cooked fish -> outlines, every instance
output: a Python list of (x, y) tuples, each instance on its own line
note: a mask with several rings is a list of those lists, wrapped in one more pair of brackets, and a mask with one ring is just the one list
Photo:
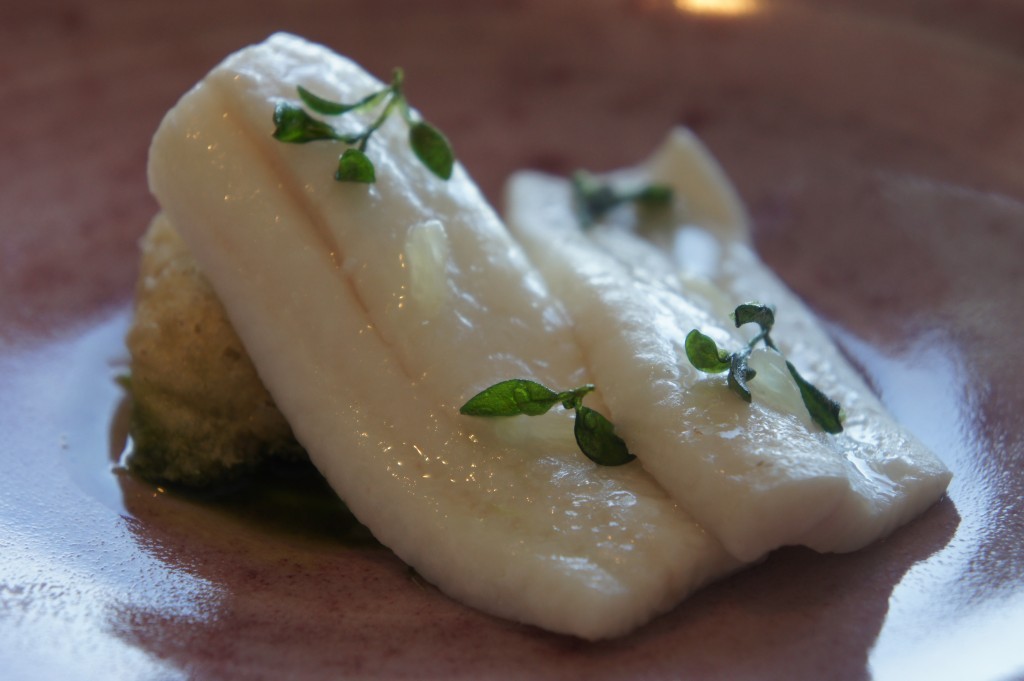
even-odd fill
[[(689, 131), (676, 130), (644, 168), (611, 179), (628, 184), (668, 184), (678, 199), (674, 212), (645, 220), (643, 211), (622, 208), (586, 231), (576, 221), (570, 182), (533, 172), (518, 173), (509, 183), (506, 215), (510, 226), (569, 313), (595, 383), (601, 386), (613, 422), (645, 468), (691, 515), (718, 537), (733, 556), (749, 562), (782, 545), (800, 544), (822, 551), (852, 551), (891, 531), (932, 504), (945, 489), (951, 476), (943, 464), (890, 417), (797, 297), (757, 258), (751, 247), (745, 214), (734, 190), (712, 157)], [(731, 351), (745, 346), (751, 334), (733, 326), (728, 315), (738, 304), (753, 300), (774, 304), (778, 313), (773, 338), (806, 378), (842, 404), (846, 413), (844, 433), (828, 435), (810, 419), (780, 353), (756, 349), (749, 363), (759, 374), (748, 384), (754, 398), (749, 405), (729, 390), (723, 376), (701, 373), (688, 362), (683, 344), (688, 331), (698, 329)]]
[[(483, 388), (504, 378), (529, 378), (564, 390), (592, 379), (574, 329), (542, 279), (461, 167), (445, 182), (430, 174), (410, 153), (402, 120), (389, 119), (376, 133), (367, 150), (378, 168), (375, 185), (337, 183), (332, 177), (342, 146), (331, 142), (286, 146), (271, 137), (275, 104), (294, 99), (296, 85), (341, 101), (354, 101), (383, 86), (351, 61), (292, 36), (280, 34), (230, 57), (180, 100), (162, 122), (151, 147), (149, 173), (152, 192), (210, 280), (267, 388), (316, 466), (376, 537), (442, 590), (489, 613), (591, 639), (623, 634), (678, 602), (688, 591), (740, 565), (637, 465), (602, 469), (580, 455), (573, 440), (570, 414), (559, 410), (540, 417), (495, 421), (459, 416), (458, 405)], [(348, 116), (335, 120), (338, 128), (357, 125)], [(594, 394), (587, 402), (600, 411), (602, 394)]]

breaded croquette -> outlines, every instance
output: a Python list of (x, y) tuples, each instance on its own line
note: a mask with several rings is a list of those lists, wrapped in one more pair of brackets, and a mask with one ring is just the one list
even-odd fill
[(269, 459), (303, 459), (306, 455), (261, 381), (220, 302), (176, 231), (162, 215), (157, 215), (141, 242), (142, 255), (134, 321), (126, 339), (131, 356), (130, 390), (133, 402), (130, 431), (134, 448), (127, 466), (149, 480), (199, 486), (223, 483)]

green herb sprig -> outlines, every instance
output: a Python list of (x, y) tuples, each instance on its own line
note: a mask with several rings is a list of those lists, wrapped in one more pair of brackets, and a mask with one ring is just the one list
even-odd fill
[(640, 206), (654, 208), (667, 206), (671, 204), (673, 197), (673, 190), (665, 185), (651, 184), (630, 189), (623, 189), (601, 181), (591, 173), (581, 170), (575, 172), (571, 178), (574, 208), (579, 222), (584, 228), (588, 228), (613, 209), (623, 204), (631, 202)]
[(521, 415), (535, 416), (543, 414), (558, 404), (575, 411), (574, 435), (580, 450), (590, 459), (599, 465), (612, 466), (624, 465), (636, 458), (629, 452), (625, 442), (614, 433), (614, 426), (606, 417), (582, 404), (584, 396), (594, 390), (595, 386), (589, 384), (566, 391), (555, 391), (537, 382), (525, 379), (510, 379), (490, 386), (467, 401), (460, 409), (462, 415), (489, 417), (507, 417)]
[(314, 94), (300, 85), (297, 89), (300, 98), (311, 111), (328, 116), (338, 116), (382, 106), (379, 115), (361, 132), (350, 134), (339, 133), (333, 126), (310, 115), (305, 109), (287, 102), (280, 102), (275, 108), (273, 119), (275, 125), (274, 138), (285, 143), (301, 144), (323, 140), (338, 141), (351, 146), (339, 158), (335, 179), (343, 182), (372, 183), (376, 181), (375, 166), (366, 154), (367, 145), (372, 136), (396, 110), (409, 126), (409, 143), (415, 155), (434, 175), (447, 181), (451, 176), (455, 159), (451, 146), (444, 134), (423, 120), (414, 117), (404, 93), (404, 72), (396, 67), (391, 83), (382, 89), (349, 104), (332, 101)]
[[(770, 335), (775, 319), (775, 311), (772, 306), (756, 303), (745, 303), (736, 308), (732, 317), (737, 328), (749, 323), (756, 323), (761, 331), (740, 351), (729, 353), (719, 348), (713, 339), (695, 329), (691, 330), (685, 340), (685, 349), (688, 359), (695, 368), (707, 373), (720, 373), (728, 371), (727, 381), (730, 388), (749, 404), (752, 398), (747, 383), (756, 376), (756, 372), (748, 367), (748, 360), (753, 349), (760, 343), (782, 354)], [(803, 402), (813, 421), (829, 434), (835, 434), (843, 431), (841, 406), (802, 377), (792, 363), (787, 360), (786, 366), (797, 385)]]

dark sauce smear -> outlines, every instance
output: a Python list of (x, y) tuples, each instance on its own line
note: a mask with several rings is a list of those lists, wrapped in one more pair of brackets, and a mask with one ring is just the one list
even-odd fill
[(305, 462), (293, 463), (270, 463), (230, 484), (213, 489), (196, 490), (178, 486), (161, 486), (164, 490), (214, 513), (220, 514), (259, 527), (267, 533), (336, 541), (355, 547), (380, 546), (368, 529), (360, 523), (312, 464)]
[(215, 514), (255, 527), (269, 534), (340, 543), (350, 547), (367, 548), (383, 548), (368, 529), (360, 523), (315, 467), (310, 462), (268, 462), (229, 483), (209, 488), (196, 488), (145, 479), (133, 472), (127, 463), (132, 455), (132, 443), (128, 433), (131, 416), (131, 398), (125, 395), (112, 416), (110, 430), (110, 458), (113, 463), (112, 472), (122, 488), (129, 482), (152, 487)]

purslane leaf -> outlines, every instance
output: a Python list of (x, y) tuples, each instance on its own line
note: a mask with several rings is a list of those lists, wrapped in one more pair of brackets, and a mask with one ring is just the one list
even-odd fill
[(590, 459), (599, 465), (610, 466), (618, 466), (628, 463), (636, 458), (628, 449), (624, 441), (614, 433), (614, 426), (609, 420), (599, 413), (585, 406), (581, 406), (577, 409), (574, 426), (574, 436), (581, 451)]
[(369, 183), (375, 182), (375, 169), (365, 152), (371, 137), (396, 110), (409, 126), (409, 143), (415, 155), (431, 173), (445, 180), (450, 179), (454, 168), (455, 158), (450, 142), (438, 129), (421, 120), (416, 120), (406, 100), (403, 89), (403, 70), (395, 69), (392, 81), (389, 85), (352, 103), (337, 102), (320, 96), (301, 86), (297, 87), (299, 97), (310, 110), (322, 115), (337, 116), (385, 103), (374, 121), (357, 133), (341, 134), (327, 123), (312, 117), (301, 107), (283, 102), (276, 105), (273, 117), (275, 128), (272, 137), (286, 143), (305, 143), (320, 140), (332, 140), (355, 146), (359, 156), (347, 152), (340, 158), (335, 177), (338, 181)]
[(583, 399), (588, 393), (592, 392), (596, 387), (592, 384), (587, 384), (580, 387), (567, 391), (562, 392), (558, 394), (558, 398), (562, 405), (566, 409), (578, 409), (582, 404)]
[(410, 126), (409, 137), (410, 144), (415, 154), (426, 167), (437, 176), (445, 180), (450, 178), (453, 170), (455, 158), (450, 144), (445, 136), (438, 130), (424, 121), (419, 121)]
[(842, 418), (842, 411), (840, 405), (826, 395), (822, 391), (802, 377), (791, 362), (786, 361), (786, 366), (798, 387), (804, 404), (813, 420), (827, 433), (836, 434), (843, 431)]
[[(747, 383), (757, 375), (748, 365), (750, 354), (757, 343), (763, 343), (772, 350), (780, 352), (769, 334), (775, 324), (775, 310), (773, 306), (754, 302), (738, 305), (731, 316), (737, 328), (749, 323), (756, 323), (760, 328), (760, 333), (750, 341), (744, 349), (730, 354), (718, 349), (713, 340), (695, 329), (687, 335), (685, 342), (687, 356), (691, 364), (698, 369), (710, 373), (717, 373), (728, 370), (727, 383), (730, 389), (748, 403), (753, 399)], [(787, 361), (786, 365), (800, 392), (802, 400), (812, 419), (828, 433), (835, 434), (843, 431), (841, 406), (801, 376), (792, 364)]]
[(774, 325), (775, 319), (775, 312), (773, 306), (757, 303), (745, 303), (736, 307), (732, 317), (737, 328), (749, 323), (757, 323), (764, 332), (770, 332)]
[(727, 382), (730, 388), (744, 400), (749, 403), (752, 401), (752, 396), (746, 382), (756, 377), (756, 372), (748, 367), (747, 363), (749, 355), (746, 353), (736, 353), (731, 356), (729, 372)]
[(467, 401), (460, 409), (460, 413), (464, 415), (493, 417), (497, 416), (538, 415), (545, 413), (561, 401), (561, 395), (541, 384), (527, 379), (510, 379), (488, 387)]
[(672, 201), (674, 193), (672, 189), (665, 185), (647, 185), (634, 194), (633, 200), (639, 204), (650, 207), (662, 206), (668, 204)]
[(355, 148), (349, 148), (340, 156), (338, 167), (335, 173), (335, 179), (339, 181), (369, 184), (375, 182), (375, 168), (365, 153)]
[(314, 94), (302, 86), (298, 86), (297, 90), (301, 100), (312, 110), (323, 115), (340, 115), (376, 104), (391, 91), (388, 88), (372, 93), (353, 103), (349, 104), (331, 101)]
[(273, 121), (276, 127), (272, 137), (282, 142), (300, 144), (320, 140), (335, 140), (339, 138), (333, 127), (308, 115), (304, 109), (282, 102), (275, 107)]
[(597, 464), (609, 466), (624, 465), (635, 458), (629, 451), (624, 441), (615, 434), (613, 424), (604, 416), (582, 404), (583, 397), (594, 390), (594, 385), (588, 384), (568, 391), (556, 392), (539, 383), (526, 379), (510, 379), (490, 386), (467, 401), (460, 409), (460, 414), (473, 416), (500, 417), (543, 414), (559, 403), (565, 408), (575, 410), (574, 435), (578, 446), (585, 455)]
[(581, 226), (586, 229), (614, 208), (624, 203), (633, 202), (649, 208), (670, 205), (674, 195), (670, 186), (651, 184), (631, 190), (622, 190), (601, 181), (591, 173), (580, 170), (572, 174), (571, 179), (574, 209)]
[(730, 354), (718, 348), (714, 340), (695, 329), (689, 332), (684, 343), (685, 351), (688, 359), (695, 368), (708, 373), (720, 373), (730, 369)]

